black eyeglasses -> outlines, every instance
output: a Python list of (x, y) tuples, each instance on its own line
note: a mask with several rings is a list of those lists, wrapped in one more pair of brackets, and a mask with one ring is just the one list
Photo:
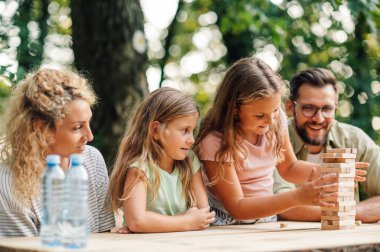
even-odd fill
[[(322, 114), (322, 116), (325, 118), (329, 118), (327, 119), (334, 117), (335, 113), (335, 106), (328, 106), (319, 107), (312, 105), (302, 105), (300, 103), (302, 113), (305, 117), (312, 118), (317, 114), (320, 109)], [(294, 104), (299, 104), (295, 101), (294, 102), (293, 100)]]

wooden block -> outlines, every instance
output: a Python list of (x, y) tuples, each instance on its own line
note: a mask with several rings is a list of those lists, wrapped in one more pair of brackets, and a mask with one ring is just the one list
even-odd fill
[(322, 215), (321, 218), (321, 220), (351, 220), (355, 221), (355, 215), (339, 216), (333, 216), (335, 215), (330, 216), (326, 216)]
[(342, 206), (326, 207), (321, 207), (321, 211), (333, 211), (338, 212), (336, 211), (343, 212), (349, 212), (355, 210), (356, 210), (356, 205), (351, 205), (349, 206)]
[(356, 206), (356, 201), (337, 201), (339, 202), (335, 202), (335, 206), (340, 206), (338, 207), (343, 206)]
[(343, 196), (348, 197), (354, 197), (354, 192), (338, 192), (338, 195), (336, 196), (341, 197)]
[(334, 178), (334, 182), (340, 182), (338, 183), (346, 182), (355, 183), (354, 181), (354, 177), (345, 177), (337, 176), (335, 180)]
[(355, 163), (324, 163), (320, 166), (324, 167), (335, 168), (353, 168), (354, 170), (355, 166)]
[[(355, 176), (355, 172), (322, 172), (321, 170), (321, 175), (326, 175), (331, 173), (335, 173), (335, 175), (338, 181), (339, 181), (339, 178), (348, 178), (354, 180)], [(328, 168), (331, 169), (337, 169), (335, 168)]]
[(322, 210), (321, 215), (324, 216), (340, 216), (338, 217), (345, 216), (350, 216), (354, 215), (354, 216), (356, 215), (356, 211), (355, 210), (351, 211), (341, 212), (325, 210)]
[(336, 203), (334, 202), (337, 202), (352, 201), (356, 200), (354, 198), (354, 193), (351, 194), (353, 195), (348, 196), (344, 196), (330, 197), (322, 199), (325, 201), (332, 202)]
[(338, 189), (334, 188), (325, 188), (324, 190), (327, 192), (350, 192), (354, 193), (355, 188), (352, 186), (350, 186), (346, 187), (348, 186), (342, 187), (344, 186), (339, 186)]
[(280, 223), (280, 228), (286, 228), (287, 226), (287, 224), (285, 223)]
[(340, 182), (337, 182), (338, 186), (341, 187), (353, 187), (355, 186), (355, 182), (353, 181), (347, 182), (343, 182), (344, 181)]
[(334, 149), (329, 149), (325, 151), (328, 153), (357, 153), (357, 149), (355, 148), (336, 148)]
[(355, 163), (355, 159), (353, 158), (323, 158), (323, 163)]
[(343, 226), (337, 225), (321, 225), (321, 229), (324, 230), (346, 230), (355, 229), (355, 225), (347, 225)]
[(333, 158), (348, 159), (354, 159), (356, 158), (356, 154), (350, 153), (322, 153), (321, 155), (322, 159), (328, 158), (327, 159)]
[(348, 175), (349, 177), (354, 176), (355, 176), (355, 168), (333, 168), (325, 167), (321, 166), (320, 171), (322, 173), (343, 173)]
[(358, 226), (362, 225), (362, 223), (359, 219), (358, 221), (355, 221), (355, 224)]
[(337, 225), (342, 226), (351, 225), (355, 225), (355, 219), (349, 219), (347, 220), (321, 220), (321, 224), (324, 225)]

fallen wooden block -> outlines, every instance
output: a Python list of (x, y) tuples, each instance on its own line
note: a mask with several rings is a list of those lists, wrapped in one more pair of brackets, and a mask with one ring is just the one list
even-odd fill
[(287, 224), (286, 223), (282, 223), (281, 221), (280, 226), (280, 228), (286, 228), (287, 226)]

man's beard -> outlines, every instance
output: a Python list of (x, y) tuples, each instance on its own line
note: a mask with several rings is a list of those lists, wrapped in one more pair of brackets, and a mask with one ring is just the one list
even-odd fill
[(307, 124), (312, 125), (320, 125), (316, 123), (306, 123), (300, 126), (299, 127), (297, 121), (296, 117), (294, 117), (294, 121), (296, 130), (299, 135), (303, 141), (307, 144), (315, 146), (323, 146), (326, 144), (328, 136), (330, 129), (327, 129), (326, 134), (320, 139), (313, 139), (309, 137), (306, 130), (306, 126)]

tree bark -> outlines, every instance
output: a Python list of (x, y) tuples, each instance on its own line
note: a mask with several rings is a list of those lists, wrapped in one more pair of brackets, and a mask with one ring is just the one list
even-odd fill
[(78, 70), (88, 74), (93, 85), (96, 93), (100, 99), (98, 105), (94, 108), (94, 112), (92, 128), (94, 133), (94, 140), (92, 144), (99, 148), (105, 158), (108, 165), (112, 163), (121, 137), (124, 132), (135, 105), (139, 103), (144, 95), (148, 93), (147, 82), (145, 77), (147, 58), (146, 52), (140, 53), (135, 50), (132, 44), (132, 38), (136, 30), (143, 31), (143, 13), (138, 0), (120, 0), (108, 1), (76, 0), (71, 2), (73, 26), (73, 47), (75, 58), (75, 64)]

